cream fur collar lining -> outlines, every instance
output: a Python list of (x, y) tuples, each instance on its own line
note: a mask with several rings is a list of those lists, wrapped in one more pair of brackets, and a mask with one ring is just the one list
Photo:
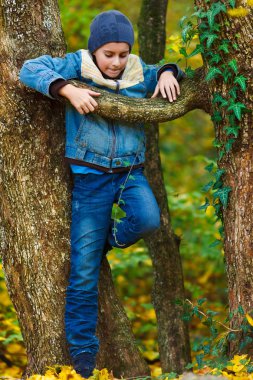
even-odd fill
[[(113, 89), (116, 89), (117, 85), (116, 81), (111, 79), (105, 79), (100, 71), (94, 63), (90, 54), (88, 50), (81, 49), (82, 58), (81, 73), (83, 78), (91, 79), (93, 81), (97, 84)], [(144, 81), (143, 70), (139, 57), (130, 53), (127, 64), (121, 79), (119, 80), (120, 84), (120, 89), (128, 88), (137, 84)]]

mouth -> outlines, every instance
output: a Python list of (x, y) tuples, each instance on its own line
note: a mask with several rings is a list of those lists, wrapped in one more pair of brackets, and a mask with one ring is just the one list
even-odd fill
[(120, 69), (114, 70), (116, 69), (108, 69), (109, 71), (113, 73), (117, 73), (120, 72)]

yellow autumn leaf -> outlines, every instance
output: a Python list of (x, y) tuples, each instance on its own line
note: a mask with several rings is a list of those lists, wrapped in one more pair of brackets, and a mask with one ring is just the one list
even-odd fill
[[(232, 371), (237, 374), (238, 372), (242, 371), (249, 362), (250, 360), (251, 359), (247, 358), (247, 354), (243, 355), (235, 355), (231, 361), (230, 359), (230, 363), (232, 363), (232, 365), (228, 365), (227, 368), (227, 369)], [(244, 360), (246, 360), (244, 364), (242, 364), (243, 359)]]
[(144, 357), (149, 360), (152, 361), (159, 358), (159, 353), (155, 351), (149, 350), (150, 351), (145, 351), (143, 354)]
[[(81, 380), (82, 377), (78, 374), (76, 372), (71, 366), (62, 366), (61, 368), (61, 372), (59, 373), (57, 377), (62, 380), (67, 380), (71, 378), (72, 379), (79, 379)], [(47, 374), (48, 373), (44, 374), (47, 375)]]
[(253, 325), (253, 319), (247, 312), (246, 315), (245, 315), (248, 322), (252, 327)]
[(161, 367), (158, 367), (154, 365), (149, 366), (151, 367), (152, 377), (157, 377), (161, 375), (162, 373), (162, 371)]
[(247, 0), (247, 5), (249, 6), (253, 6), (253, 0)]
[(247, 9), (242, 7), (238, 7), (238, 8), (229, 9), (227, 12), (230, 17), (244, 17), (249, 13), (249, 9)]

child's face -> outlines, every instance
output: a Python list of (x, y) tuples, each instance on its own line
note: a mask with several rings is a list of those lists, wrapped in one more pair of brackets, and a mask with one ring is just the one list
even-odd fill
[(96, 50), (93, 54), (95, 55), (98, 67), (103, 73), (112, 78), (116, 78), (125, 67), (127, 63), (129, 55), (129, 45), (124, 42), (112, 42), (104, 45)]

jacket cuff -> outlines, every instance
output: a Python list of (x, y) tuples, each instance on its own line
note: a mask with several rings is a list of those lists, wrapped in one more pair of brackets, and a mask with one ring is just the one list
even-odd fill
[(60, 95), (58, 93), (61, 88), (68, 84), (68, 81), (60, 78), (51, 83), (49, 88), (49, 92), (52, 97), (56, 99), (60, 97)]
[(179, 77), (178, 76), (178, 72), (179, 72), (178, 68), (176, 64), (166, 64), (164, 65), (158, 70), (157, 75), (157, 82), (159, 79), (161, 74), (165, 71), (172, 71), (175, 78)]

